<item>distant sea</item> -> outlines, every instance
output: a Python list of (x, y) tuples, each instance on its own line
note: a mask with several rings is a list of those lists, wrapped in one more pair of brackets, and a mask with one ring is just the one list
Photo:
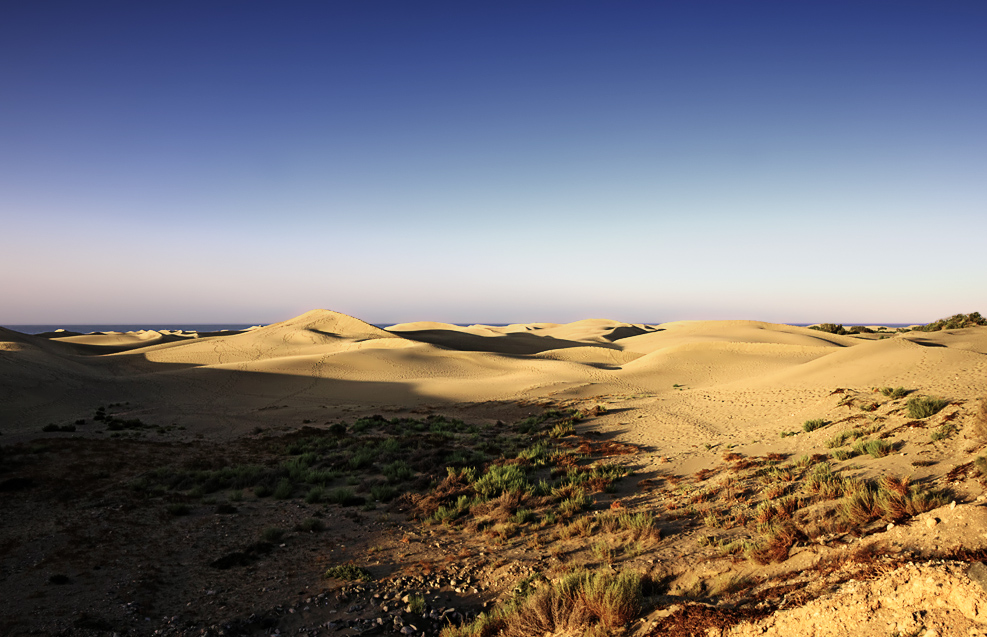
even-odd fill
[(4, 327), (21, 333), (32, 334), (51, 332), (61, 329), (71, 332), (87, 333), (100, 332), (124, 332), (144, 330), (152, 330), (159, 331), (166, 330), (173, 331), (180, 330), (184, 331), (211, 332), (223, 330), (237, 331), (251, 327), (256, 324), (144, 324), (137, 325), (131, 324), (94, 324), (88, 325), (66, 324), (56, 325), (5, 325)]
[[(164, 331), (162, 330), (177, 331), (214, 332), (223, 330), (234, 331), (244, 330), (257, 324), (100, 324), (78, 325), (74, 324), (60, 324), (56, 325), (5, 325), (4, 327), (21, 333), (34, 334), (53, 332), (59, 329), (86, 334), (96, 332), (127, 332), (144, 330)], [(906, 327), (922, 323), (844, 323), (844, 327), (851, 327), (855, 325), (883, 325), (890, 328)], [(510, 325), (501, 323), (479, 323), (494, 327)], [(790, 323), (790, 325), (804, 327), (815, 324), (801, 323)], [(374, 324), (380, 328), (387, 328), (394, 324)], [(464, 327), (478, 323), (456, 324)], [(645, 323), (656, 325), (660, 323)]]

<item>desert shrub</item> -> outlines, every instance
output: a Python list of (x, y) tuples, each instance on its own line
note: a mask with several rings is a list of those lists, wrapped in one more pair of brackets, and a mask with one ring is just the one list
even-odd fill
[(653, 515), (647, 512), (641, 512), (639, 513), (624, 513), (619, 515), (617, 519), (619, 525), (622, 529), (632, 531), (634, 539), (650, 536), (660, 536), (660, 532), (656, 525), (656, 521)]
[(851, 327), (849, 331), (853, 334), (859, 334), (866, 333), (868, 334), (873, 333), (875, 331), (865, 326), (860, 325), (856, 325)]
[(329, 501), (342, 506), (354, 506), (363, 504), (366, 500), (362, 497), (358, 496), (350, 489), (344, 487), (340, 487), (328, 493), (328, 499)]
[(852, 449), (855, 455), (859, 455), (868, 454), (875, 458), (879, 458), (889, 455), (893, 450), (893, 445), (883, 440), (877, 439), (876, 440), (862, 441), (855, 443)]
[(176, 517), (188, 515), (190, 512), (190, 508), (187, 504), (181, 503), (173, 503), (166, 506), (168, 514)]
[(398, 483), (403, 482), (413, 477), (414, 473), (412, 469), (402, 460), (397, 460), (383, 467), (383, 473), (390, 483)]
[(845, 335), (847, 332), (842, 324), (837, 324), (823, 323), (818, 325), (810, 326), (810, 329), (812, 329), (824, 332), (840, 335)]
[(353, 453), (348, 460), (349, 467), (353, 470), (358, 470), (370, 467), (377, 456), (376, 450), (369, 448), (362, 448)]
[(583, 510), (588, 508), (592, 502), (591, 498), (583, 492), (580, 491), (568, 498), (563, 500), (559, 506), (559, 513), (564, 516), (570, 516)]
[(309, 504), (318, 504), (324, 501), (326, 496), (326, 493), (324, 488), (320, 486), (316, 486), (308, 491), (305, 497), (305, 502)]
[(532, 510), (524, 508), (518, 508), (511, 517), (511, 522), (521, 525), (531, 521), (535, 519), (535, 514)]
[(255, 496), (259, 498), (263, 498), (271, 495), (273, 491), (268, 485), (261, 484), (254, 487), (253, 491)]
[(549, 432), (549, 435), (553, 437), (559, 438), (571, 435), (575, 433), (574, 425), (571, 419), (566, 419), (556, 424)]
[(915, 327), (914, 330), (926, 332), (939, 331), (946, 329), (958, 329), (968, 327), (987, 325), (987, 319), (981, 316), (979, 312), (973, 312), (969, 314), (957, 314), (948, 318), (940, 319), (927, 325)]
[(829, 448), (834, 448), (842, 446), (850, 439), (855, 439), (865, 436), (864, 432), (858, 429), (854, 429), (852, 430), (846, 430), (838, 434), (826, 442), (826, 446)]
[(806, 432), (810, 432), (820, 428), (826, 425), (827, 421), (820, 419), (814, 419), (810, 420), (806, 420), (803, 424), (803, 430)]
[(887, 387), (883, 387), (880, 389), (880, 393), (885, 396), (894, 399), (899, 399), (907, 395), (910, 391), (900, 386), (895, 388)]
[(846, 496), (839, 502), (839, 512), (846, 522), (855, 526), (862, 526), (875, 519), (884, 519), (890, 521), (898, 521), (944, 505), (947, 499), (946, 493), (923, 489), (917, 485), (910, 484), (907, 478), (898, 478), (891, 476), (883, 476), (877, 483), (858, 480), (847, 481), (845, 489)]
[(974, 461), (974, 466), (977, 470), (982, 478), (987, 478), (987, 456), (978, 456)]
[(60, 431), (60, 427), (53, 423), (49, 423), (42, 428), (42, 432), (56, 432)]
[(324, 578), (332, 578), (349, 581), (361, 580), (366, 581), (370, 581), (374, 578), (366, 569), (351, 564), (339, 565), (331, 567), (325, 571)]
[(835, 449), (831, 454), (833, 458), (839, 461), (846, 460), (855, 456), (856, 454), (852, 450), (840, 449)]
[(261, 536), (262, 541), (274, 544), (280, 542), (283, 538), (285, 534), (285, 530), (277, 527), (267, 527), (262, 531)]
[(804, 535), (793, 523), (787, 522), (780, 525), (771, 527), (766, 534), (765, 542), (750, 552), (749, 556), (757, 562), (763, 564), (783, 561), (788, 558), (789, 552), (797, 541), (804, 539)]
[(473, 484), (475, 491), (485, 498), (492, 498), (506, 491), (524, 491), (528, 486), (524, 471), (517, 465), (511, 464), (509, 465), (494, 465), (489, 468), (486, 473)]
[(952, 423), (946, 423), (934, 430), (930, 435), (932, 441), (939, 441), (949, 437), (958, 431), (958, 429), (956, 425)]
[(296, 530), (300, 532), (322, 532), (325, 528), (325, 523), (317, 518), (311, 517), (304, 520), (296, 526)]
[(278, 482), (273, 492), (273, 497), (276, 499), (289, 499), (292, 495), (294, 489), (292, 483), (289, 479), (285, 478)]
[(418, 615), (425, 613), (427, 609), (425, 598), (419, 594), (415, 594), (410, 597), (408, 603), (407, 612)]
[(938, 398), (922, 396), (917, 396), (910, 399), (906, 404), (909, 417), (916, 419), (924, 419), (937, 413), (949, 405), (949, 401)]
[(393, 486), (385, 484), (378, 484), (371, 487), (370, 492), (372, 499), (379, 502), (389, 502), (396, 497), (398, 490)]

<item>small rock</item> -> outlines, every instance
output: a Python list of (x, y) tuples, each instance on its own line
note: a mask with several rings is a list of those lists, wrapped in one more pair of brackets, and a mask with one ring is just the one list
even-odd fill
[(976, 582), (987, 592), (987, 566), (982, 562), (976, 562), (969, 567), (966, 574), (972, 580)]
[(400, 631), (401, 634), (406, 634), (406, 635), (415, 633), (416, 629), (412, 626), (411, 625), (407, 625), (407, 626), (402, 627)]
[(889, 523), (886, 528), (887, 532), (888, 531), (892, 530), (895, 526), (894, 523)]
[(931, 529), (935, 527), (938, 523), (938, 519), (931, 517), (926, 520), (926, 526)]

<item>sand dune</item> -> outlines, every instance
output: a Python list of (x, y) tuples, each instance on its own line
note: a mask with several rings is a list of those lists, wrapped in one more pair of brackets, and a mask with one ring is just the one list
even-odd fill
[(987, 393), (987, 329), (973, 328), (943, 332), (896, 334), (882, 340), (834, 335), (799, 327), (751, 321), (686, 321), (650, 326), (595, 319), (566, 324), (537, 323), (494, 326), (416, 322), (380, 329), (358, 319), (326, 310), (315, 310), (286, 321), (242, 332), (201, 335), (150, 331), (41, 338), (0, 329), (1, 431), (35, 431), (39, 423), (86, 413), (101, 401), (130, 400), (152, 417), (170, 420), (195, 414), (202, 420), (222, 421), (230, 433), (264, 420), (261, 407), (286, 404), (300, 412), (315, 405), (331, 409), (342, 406), (413, 408), (422, 404), (452, 404), (549, 399), (586, 399), (596, 396), (637, 396), (638, 422), (624, 424), (638, 440), (666, 443), (673, 437), (695, 441), (775, 430), (782, 423), (819, 409), (820, 401), (838, 386), (870, 391), (874, 386), (897, 385), (948, 396), (973, 397)]

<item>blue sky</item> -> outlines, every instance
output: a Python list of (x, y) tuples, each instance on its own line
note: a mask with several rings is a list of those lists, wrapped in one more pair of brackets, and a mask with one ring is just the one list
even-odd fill
[(565, 321), (593, 317), (638, 321), (739, 318), (794, 322), (927, 321), (960, 311), (987, 311), (987, 37), (987, 4), (981, 2), (367, 2), (6, 2), (0, 10), (0, 224), (3, 234), (0, 323), (271, 322), (322, 306), (375, 322), (430, 320), (457, 322)]

